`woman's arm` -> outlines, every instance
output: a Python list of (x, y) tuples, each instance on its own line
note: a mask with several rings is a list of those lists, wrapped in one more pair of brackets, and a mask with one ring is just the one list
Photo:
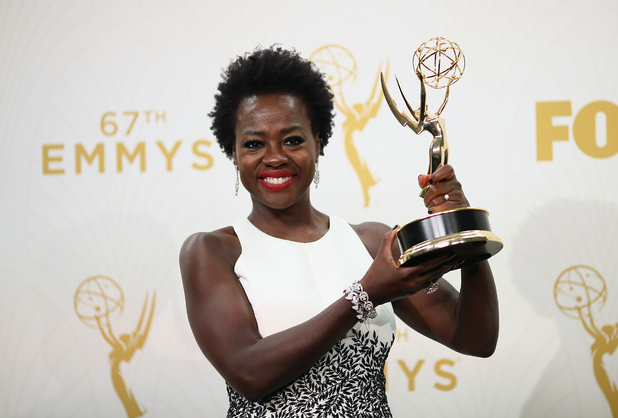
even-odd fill
[[(311, 367), (357, 323), (356, 313), (343, 296), (310, 320), (291, 328), (264, 338), (260, 335), (252, 308), (234, 271), (233, 267), (240, 252), (240, 246), (231, 228), (210, 233), (196, 234), (188, 238), (181, 250), (180, 261), (189, 321), (197, 342), (204, 354), (229, 384), (247, 399), (255, 401), (290, 383)], [(386, 302), (404, 295), (411, 283), (426, 281), (444, 272), (425, 272), (435, 268), (435, 261), (418, 266), (403, 274), (394, 264), (390, 249), (395, 235), (391, 233), (383, 240), (387, 247), (378, 250), (376, 260), (360, 282), (372, 289), (379, 283), (390, 283), (387, 288), (374, 293)], [(410, 274), (416, 275), (412, 280)]]
[(493, 277), (487, 260), (461, 269), (461, 280), (460, 293), (445, 280), (440, 280), (438, 290), (431, 294), (421, 291), (411, 296), (393, 302), (394, 311), (408, 326), (456, 351), (466, 354), (483, 357), (488, 357), (493, 354), (497, 342), (499, 326), (498, 301)]
[[(422, 290), (392, 302), (395, 313), (408, 325), (419, 332), (461, 353), (484, 357), (490, 356), (494, 352), (497, 342), (499, 326), (498, 300), (493, 276), (487, 260), (461, 269), (461, 284), (459, 292), (445, 280), (439, 280), (440, 284), (436, 292), (428, 294)], [(447, 165), (435, 171), (431, 177), (422, 175), (418, 178), (421, 189), (428, 184), (432, 185), (423, 199), (430, 213), (436, 213), (459, 207), (468, 207), (469, 204), (451, 166)], [(373, 225), (374, 234), (364, 234), (373, 237), (372, 242), (376, 241), (375, 237), (385, 230)], [(399, 249), (393, 247), (394, 259), (398, 258)], [(446, 194), (450, 195), (448, 199), (444, 199)], [(371, 245), (367, 247), (372, 252)]]
[(265, 338), (260, 336), (253, 311), (241, 285), (233, 270), (233, 266), (240, 252), (240, 246), (233, 232), (223, 230), (208, 234), (204, 233), (196, 234), (188, 238), (181, 249), (180, 262), (189, 321), (198, 345), (212, 364), (232, 387), (249, 400), (256, 401), (292, 381), (309, 368), (355, 325), (356, 319), (348, 301), (344, 299), (338, 300), (318, 315), (305, 323)]

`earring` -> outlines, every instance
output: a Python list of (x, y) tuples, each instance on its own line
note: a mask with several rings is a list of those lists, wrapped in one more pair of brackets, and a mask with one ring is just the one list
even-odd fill
[(234, 164), (236, 173), (235, 190), (235, 196), (238, 196), (239, 186), (239, 172), (238, 167), (235, 162)]
[(316, 160), (315, 171), (314, 175), (314, 179), (313, 181), (315, 185), (316, 190), (317, 189), (320, 179), (320, 174), (318, 164), (319, 166), (319, 162), (320, 161)]

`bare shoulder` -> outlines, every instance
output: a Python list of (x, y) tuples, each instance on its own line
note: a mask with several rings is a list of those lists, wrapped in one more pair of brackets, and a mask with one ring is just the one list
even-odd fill
[(233, 227), (230, 226), (210, 232), (201, 232), (195, 233), (188, 237), (183, 244), (180, 251), (179, 259), (183, 282), (201, 276), (198, 272), (208, 272), (214, 269), (232, 271), (235, 264), (241, 252), (240, 242), (234, 231)]
[(180, 251), (180, 267), (183, 284), (188, 320), (198, 345), (216, 368), (222, 368), (231, 377), (230, 368), (236, 366), (234, 361), (228, 359), (233, 354), (237, 355), (250, 344), (244, 342), (257, 340), (260, 336), (251, 305), (234, 270), (235, 265), (241, 252), (240, 242), (231, 226), (210, 232), (202, 232), (193, 234), (186, 239)]
[(180, 254), (181, 258), (186, 257), (190, 257), (193, 255), (199, 255), (216, 254), (220, 256), (225, 254), (226, 258), (237, 259), (240, 254), (240, 243), (234, 231), (233, 227), (230, 226), (210, 232), (198, 232), (191, 235), (185, 240), (181, 248)]
[(378, 252), (383, 237), (391, 228), (383, 223), (377, 222), (366, 222), (356, 225), (350, 225), (358, 235), (372, 257), (375, 257)]

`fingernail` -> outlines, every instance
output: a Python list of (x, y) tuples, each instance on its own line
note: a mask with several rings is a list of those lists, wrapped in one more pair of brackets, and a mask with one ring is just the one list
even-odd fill
[(430, 178), (428, 182), (429, 182), (430, 185), (433, 185), (434, 182), (432, 178)]
[(400, 227), (397, 225), (396, 225), (391, 229), (394, 230), (398, 228)]
[(432, 210), (430, 209), (428, 209), (428, 214), (432, 214)]

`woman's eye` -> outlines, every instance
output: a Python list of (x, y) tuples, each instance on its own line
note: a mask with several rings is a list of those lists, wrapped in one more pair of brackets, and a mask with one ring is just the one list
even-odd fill
[(256, 149), (262, 146), (262, 142), (258, 140), (248, 140), (243, 143), (243, 148), (248, 149)]
[(294, 146), (299, 145), (305, 142), (305, 140), (303, 137), (297, 136), (294, 136), (286, 138), (284, 142), (285, 144)]

